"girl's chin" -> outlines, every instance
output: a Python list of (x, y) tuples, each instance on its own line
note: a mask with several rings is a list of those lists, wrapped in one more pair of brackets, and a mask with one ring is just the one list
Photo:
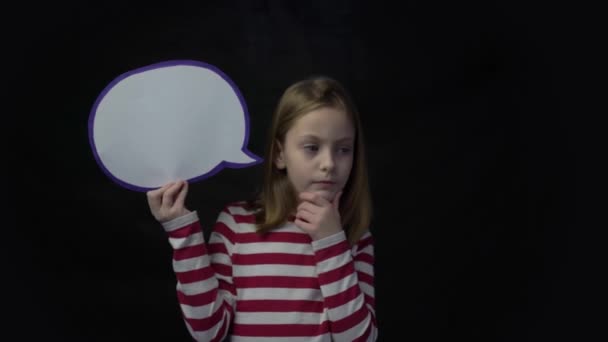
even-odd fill
[(310, 192), (312, 192), (319, 195), (329, 202), (332, 202), (334, 198), (335, 194), (334, 191), (328, 190), (314, 190)]

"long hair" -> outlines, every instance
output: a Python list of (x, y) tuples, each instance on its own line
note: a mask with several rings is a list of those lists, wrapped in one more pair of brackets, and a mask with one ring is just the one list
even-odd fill
[(285, 223), (298, 207), (297, 195), (287, 176), (286, 171), (278, 169), (275, 164), (279, 151), (279, 143), (284, 145), (286, 135), (289, 130), (299, 118), (308, 113), (323, 107), (328, 107), (345, 111), (355, 126), (355, 137), (353, 166), (348, 180), (343, 190), (339, 206), (342, 224), (350, 243), (354, 244), (369, 227), (372, 215), (372, 205), (369, 187), (362, 127), (358, 113), (349, 95), (340, 83), (333, 79), (322, 76), (302, 80), (288, 87), (283, 93), (275, 110), (267, 141), (262, 190), (256, 200), (250, 204), (256, 211), (256, 224), (258, 233), (264, 233), (276, 228)]

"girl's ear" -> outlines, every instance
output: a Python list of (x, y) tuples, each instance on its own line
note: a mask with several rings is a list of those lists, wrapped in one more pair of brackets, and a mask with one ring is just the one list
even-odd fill
[(282, 170), (286, 168), (286, 165), (284, 159), (284, 153), (283, 148), (280, 142), (277, 139), (276, 143), (277, 151), (278, 149), (277, 154), (275, 160), (275, 165), (278, 169)]

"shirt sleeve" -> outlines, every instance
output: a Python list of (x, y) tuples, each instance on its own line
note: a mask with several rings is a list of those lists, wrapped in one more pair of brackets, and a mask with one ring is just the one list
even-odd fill
[(372, 237), (369, 231), (364, 234), (355, 246), (351, 248), (346, 238), (345, 231), (338, 233), (320, 240), (313, 241), (312, 243), (321, 290), (329, 317), (331, 334), (334, 341), (375, 341), (377, 337), (377, 328), (375, 315), (374, 286), (374, 246)]
[(232, 273), (231, 252), (233, 244), (229, 237), (233, 236), (229, 227), (231, 218), (227, 211), (222, 211), (207, 244), (205, 240), (196, 211), (162, 224), (169, 237), (169, 242), (173, 249), (173, 258), (172, 263), (177, 281), (177, 296), (186, 326), (193, 338), (198, 341), (222, 341), (228, 333), (234, 315), (235, 305), (235, 291), (232, 279)]

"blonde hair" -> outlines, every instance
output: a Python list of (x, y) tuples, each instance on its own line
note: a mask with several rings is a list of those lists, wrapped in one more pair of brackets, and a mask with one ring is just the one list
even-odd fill
[(283, 144), (288, 131), (300, 117), (310, 112), (323, 107), (329, 107), (345, 111), (352, 121), (355, 127), (355, 138), (353, 166), (348, 180), (343, 190), (339, 207), (342, 223), (348, 239), (351, 244), (355, 244), (369, 227), (372, 214), (372, 207), (368, 181), (361, 121), (353, 102), (343, 87), (336, 80), (323, 76), (306, 79), (293, 84), (284, 91), (275, 110), (269, 133), (264, 164), (264, 178), (261, 191), (257, 199), (249, 205), (256, 209), (256, 225), (259, 233), (265, 233), (282, 225), (296, 209), (297, 205), (296, 193), (287, 176), (285, 170), (280, 170), (276, 167), (275, 162), (279, 151), (278, 144)]

